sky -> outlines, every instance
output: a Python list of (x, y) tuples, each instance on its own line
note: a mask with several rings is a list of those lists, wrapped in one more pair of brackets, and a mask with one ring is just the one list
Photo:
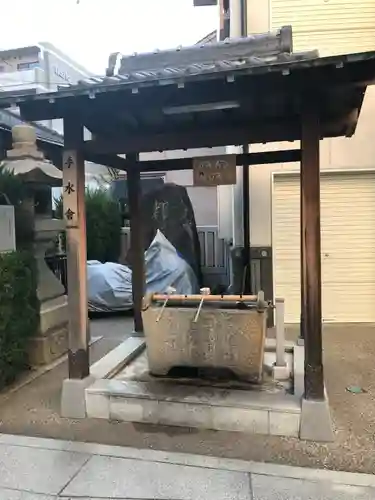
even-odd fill
[(89, 70), (98, 75), (104, 75), (109, 54), (113, 52), (128, 54), (193, 44), (217, 28), (217, 7), (193, 7), (193, 0), (78, 0), (25, 0), (0, 0), (1, 12), (0, 50), (25, 46), (41, 42), (50, 42)]

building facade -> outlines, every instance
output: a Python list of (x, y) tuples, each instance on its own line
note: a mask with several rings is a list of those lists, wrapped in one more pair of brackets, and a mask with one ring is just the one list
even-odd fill
[(3, 90), (9, 90), (14, 91), (35, 88), (36, 92), (45, 92), (57, 90), (57, 87), (76, 83), (80, 80), (94, 75), (82, 66), (51, 44), (46, 42), (42, 42), (36, 45), (0, 51), (0, 85)]
[[(91, 72), (65, 54), (49, 42), (41, 42), (36, 45), (0, 51), (0, 91), (4, 92), (19, 93), (34, 91), (36, 93), (56, 91), (60, 87), (76, 84), (80, 80), (93, 76)], [(86, 179), (88, 184), (94, 184), (97, 177), (108, 174), (105, 167), (86, 162)], [(62, 120), (40, 121), (41, 125), (63, 136)], [(90, 134), (86, 130), (86, 137), (90, 138)], [(56, 196), (59, 189), (54, 189)], [(15, 108), (14, 113), (18, 112)]]
[[(13, 93), (33, 90), (37, 93), (44, 92), (51, 92), (55, 91), (60, 87), (78, 83), (79, 80), (93, 76), (93, 74), (51, 44), (46, 42), (42, 42), (37, 45), (0, 51), (0, 89), (4, 92), (9, 91)], [(48, 123), (43, 123), (58, 132), (62, 134), (62, 125), (60, 120), (55, 120)]]
[[(375, 88), (369, 87), (364, 99), (360, 120), (354, 137), (325, 140), (321, 142), (322, 262), (323, 293), (322, 297), (323, 321), (327, 323), (358, 322), (375, 322), (375, 147), (373, 127), (375, 112)], [(265, 262), (262, 280), (272, 283), (273, 296), (285, 297), (287, 323), (298, 323), (300, 318), (300, 293), (299, 164), (251, 166), (250, 173), (250, 235), (252, 255), (263, 254), (273, 256)], [(293, 28), (294, 52), (318, 49), (321, 55), (326, 56), (375, 50), (375, 0), (275, 0), (247, 0), (247, 29), (249, 34), (265, 32), (291, 24)], [(251, 152), (294, 148), (299, 145), (288, 143), (263, 145), (250, 145)]]

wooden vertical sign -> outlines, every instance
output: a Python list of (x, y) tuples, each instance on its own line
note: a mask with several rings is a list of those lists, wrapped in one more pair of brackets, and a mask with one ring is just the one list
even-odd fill
[(65, 150), (63, 157), (63, 212), (66, 228), (71, 228), (78, 227), (78, 190), (77, 192), (78, 176), (77, 153), (75, 150)]

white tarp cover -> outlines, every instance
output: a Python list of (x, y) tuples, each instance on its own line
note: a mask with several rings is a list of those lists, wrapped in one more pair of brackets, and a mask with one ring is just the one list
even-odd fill
[[(191, 294), (197, 292), (198, 286), (194, 272), (184, 259), (178, 255), (174, 247), (158, 229), (156, 236), (145, 253), (146, 293), (166, 293), (169, 286), (175, 288), (177, 294)], [(126, 266), (120, 264), (107, 262), (103, 264), (98, 261), (87, 261), (88, 296), (89, 310), (96, 311), (115, 311), (131, 309), (133, 305), (132, 296), (132, 271)]]

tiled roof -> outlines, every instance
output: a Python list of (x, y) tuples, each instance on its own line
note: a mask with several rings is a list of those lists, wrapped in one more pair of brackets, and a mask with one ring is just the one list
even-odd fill
[[(190, 47), (179, 47), (175, 49), (122, 56), (117, 76), (121, 80), (133, 81), (146, 80), (158, 80), (162, 78), (173, 78), (240, 68), (262, 65), (290, 60), (296, 56), (291, 54), (292, 50), (292, 27), (284, 27), (272, 33), (253, 35), (243, 38), (229, 39), (222, 41), (213, 42), (212, 37), (207, 38)], [(120, 57), (119, 53), (110, 55), (109, 66), (107, 73), (111, 78), (116, 78), (114, 71)]]
[[(283, 63), (290, 63), (308, 59), (317, 58), (319, 54), (316, 50), (302, 53), (292, 53), (292, 36), (290, 27), (284, 27), (276, 32), (249, 36), (245, 38), (229, 39), (223, 41), (213, 42), (214, 32), (200, 42), (190, 47), (180, 47), (175, 49), (123, 56), (118, 53), (112, 54), (109, 59), (109, 66), (106, 77), (95, 77), (81, 80), (78, 84), (68, 88), (72, 89), (83, 86), (100, 85), (108, 85), (122, 83), (141, 82), (177, 79), (183, 80), (187, 77), (195, 75), (201, 75), (223, 71), (261, 67)], [(120, 60), (120, 65), (116, 74), (115, 69)]]
[(122, 73), (108, 77), (98, 77), (81, 80), (78, 85), (69, 87), (70, 89), (89, 85), (96, 85), (150, 81), (155, 81), (172, 79), (176, 80), (195, 75), (201, 75), (231, 70), (246, 69), (253, 67), (257, 67), (302, 61), (313, 59), (318, 57), (318, 51), (311, 51), (302, 53), (286, 54), (258, 57), (259, 56), (240, 57), (237, 59), (226, 59), (210, 62), (196, 63), (192, 63), (188, 65), (179, 65), (153, 69), (142, 69), (126, 72), (122, 69)]

